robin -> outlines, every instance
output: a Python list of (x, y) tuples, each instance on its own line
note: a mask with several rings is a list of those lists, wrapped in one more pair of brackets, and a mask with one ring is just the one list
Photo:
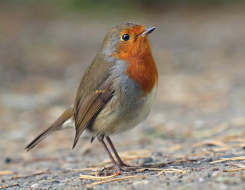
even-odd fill
[[(155, 30), (155, 26), (147, 28), (137, 23), (131, 22), (121, 24), (111, 29), (104, 38), (103, 45), (86, 71), (82, 79), (78, 89), (74, 105), (66, 110), (58, 119), (51, 124), (51, 126), (39, 135), (29, 144), (24, 148), (28, 151), (34, 147), (42, 140), (54, 131), (74, 127), (76, 131), (73, 147), (75, 147), (81, 134), (86, 130), (92, 135), (91, 142), (96, 138), (103, 146), (119, 174), (127, 171), (122, 169), (125, 165), (119, 156), (109, 136), (123, 132), (133, 128), (146, 118), (150, 111), (157, 93), (158, 73), (156, 65), (152, 55), (148, 35)], [(107, 141), (115, 155), (117, 163), (104, 142), (104, 137)]]

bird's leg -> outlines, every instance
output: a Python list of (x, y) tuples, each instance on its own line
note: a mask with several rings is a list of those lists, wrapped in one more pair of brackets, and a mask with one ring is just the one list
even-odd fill
[[(115, 169), (117, 170), (117, 174), (126, 173), (132, 174), (144, 172), (146, 170), (138, 171), (132, 171), (132, 170), (130, 171), (124, 170), (120, 167), (111, 154), (104, 141), (104, 135), (101, 135), (97, 137), (98, 141), (102, 144), (107, 153), (113, 164)], [(107, 168), (105, 169), (109, 169), (111, 168)], [(114, 147), (114, 150), (113, 151), (116, 149)], [(113, 145), (111, 146), (115, 147)], [(101, 175), (101, 174), (102, 173), (98, 174)], [(109, 141), (111, 142), (110, 139)], [(118, 154), (117, 155), (119, 158)], [(123, 163), (122, 160), (121, 162)]]
[(117, 163), (114, 159), (106, 145), (104, 141), (104, 135), (101, 135), (97, 137), (98, 141), (102, 144), (107, 153), (113, 164), (115, 168), (119, 174), (122, 172), (124, 172)]
[(106, 136), (106, 138), (110, 146), (114, 153), (114, 154), (116, 157), (118, 164), (121, 168), (123, 166), (128, 167), (132, 167), (128, 165), (127, 165), (122, 161), (115, 148), (109, 136)]

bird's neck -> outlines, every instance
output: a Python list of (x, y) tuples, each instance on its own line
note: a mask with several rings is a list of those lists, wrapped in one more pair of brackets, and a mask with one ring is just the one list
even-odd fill
[(116, 58), (121, 59), (126, 61), (128, 65), (127, 70), (126, 68), (125, 74), (129, 76), (129, 77), (137, 82), (141, 87), (145, 94), (147, 94), (151, 92), (151, 91), (157, 83), (158, 77), (158, 73), (156, 65), (152, 55), (151, 48), (148, 39), (146, 38), (144, 42), (128, 48), (127, 50), (122, 48), (113, 56)]

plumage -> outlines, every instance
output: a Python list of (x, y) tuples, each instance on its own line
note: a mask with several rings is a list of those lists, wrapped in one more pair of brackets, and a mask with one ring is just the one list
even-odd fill
[[(109, 137), (111, 135), (118, 134), (137, 126), (140, 122), (146, 118), (150, 111), (156, 96), (158, 76), (157, 69), (153, 58), (149, 41), (147, 36), (156, 28), (146, 28), (142, 25), (133, 22), (121, 24), (115, 27), (109, 31), (104, 40), (102, 46), (92, 62), (84, 74), (78, 89), (74, 104), (71, 108), (67, 109), (50, 127), (34, 139), (25, 149), (28, 151), (47, 136), (56, 130), (60, 130), (69, 127), (74, 127), (76, 132), (72, 149), (76, 146), (80, 136), (85, 130), (92, 134), (91, 143), (96, 136), (104, 147), (118, 172), (124, 171), (119, 167), (124, 165), (117, 153)], [(119, 163), (117, 164), (103, 141), (105, 136)], [(126, 34), (127, 38), (122, 38)]]

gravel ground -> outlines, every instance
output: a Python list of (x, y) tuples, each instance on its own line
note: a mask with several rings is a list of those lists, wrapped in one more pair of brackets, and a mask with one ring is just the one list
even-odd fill
[[(95, 20), (81, 13), (65, 14), (48, 14), (43, 9), (11, 6), (3, 2), (0, 7), (0, 153), (0, 189), (169, 189), (173, 190), (198, 189), (210, 189), (237, 190), (245, 188), (245, 159), (244, 155), (245, 115), (245, 17), (244, 6), (205, 8), (172, 9), (161, 13), (150, 13), (146, 19), (141, 12), (135, 15), (119, 16), (109, 21), (106, 17)], [(84, 134), (75, 149), (71, 150), (73, 139), (75, 134), (73, 130), (55, 132), (27, 154), (23, 149), (34, 137), (46, 128), (54, 120), (73, 102), (78, 85), (85, 70), (97, 52), (107, 31), (114, 26), (125, 21), (136, 21), (147, 26), (156, 26), (157, 30), (150, 37), (152, 49), (159, 72), (159, 87), (156, 102), (148, 119), (130, 132), (112, 137), (113, 142), (126, 163), (133, 165), (143, 165), (147, 167), (156, 167), (160, 169), (177, 169), (183, 172), (166, 172), (158, 176), (160, 171), (147, 171), (141, 174), (145, 179), (137, 178), (95, 185), (93, 179), (78, 179), (80, 174), (89, 175), (91, 171), (78, 171), (74, 169), (93, 168), (101, 168), (108, 159), (107, 155), (96, 140), (91, 145), (89, 135)], [(212, 163), (222, 158), (235, 158), (232, 160)], [(124, 174), (115, 178), (125, 177)]]

